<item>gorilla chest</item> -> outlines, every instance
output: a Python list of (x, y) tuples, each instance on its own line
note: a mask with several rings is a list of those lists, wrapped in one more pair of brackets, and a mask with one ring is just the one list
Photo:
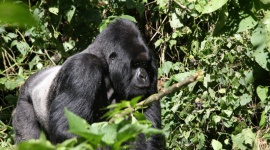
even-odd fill
[(36, 114), (36, 116), (38, 120), (44, 127), (47, 131), (48, 127), (47, 125), (48, 119), (48, 99), (50, 88), (52, 84), (54, 79), (59, 71), (61, 67), (59, 66), (55, 67), (53, 67), (46, 70), (37, 75), (34, 80), (33, 85), (31, 85), (32, 90), (30, 91), (30, 95), (32, 102), (34, 106), (34, 110)]

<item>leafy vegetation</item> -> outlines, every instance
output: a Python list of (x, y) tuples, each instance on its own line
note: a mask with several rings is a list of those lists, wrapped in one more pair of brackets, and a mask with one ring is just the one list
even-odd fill
[[(159, 73), (159, 90), (165, 89), (174, 83), (182, 81), (186, 77), (200, 70), (204, 70), (204, 76), (202, 80), (193, 82), (180, 91), (165, 97), (161, 100), (162, 105), (163, 127), (166, 138), (166, 149), (269, 149), (270, 135), (270, 99), (269, 95), (270, 47), (270, 0), (264, 0), (168, 0), (145, 1), (147, 0), (99, 1), (95, 0), (89, 1), (48, 1), (39, 0), (35, 1), (18, 1), (14, 3), (0, 3), (0, 59), (3, 65), (0, 65), (0, 90), (1, 94), (0, 117), (0, 139), (2, 147), (12, 147), (12, 140), (11, 113), (16, 103), (19, 86), (26, 80), (28, 76), (43, 68), (61, 63), (69, 56), (87, 47), (98, 33), (105, 28), (108, 23), (118, 17), (123, 17), (137, 21), (138, 25), (150, 47), (154, 52), (160, 64)], [(55, 146), (51, 145), (42, 137), (40, 141), (45, 148), (81, 148), (91, 149), (99, 146), (112, 146), (123, 140), (134, 140), (134, 136), (117, 138), (120, 134), (114, 130), (116, 126), (122, 129), (126, 126), (126, 130), (135, 134), (152, 130), (146, 122), (133, 123), (131, 119), (110, 124), (105, 122), (91, 126), (92, 131), (87, 137), (81, 136), (87, 140), (95, 133), (99, 139), (96, 143), (82, 142), (72, 139)], [(107, 137), (100, 129), (106, 128), (114, 133), (112, 137)], [(39, 141), (31, 141), (21, 145), (31, 147)], [(128, 128), (134, 125), (138, 130), (134, 131)], [(89, 125), (77, 126), (82, 130)], [(19, 20), (23, 16), (28, 19)], [(84, 131), (78, 135), (89, 133)]]

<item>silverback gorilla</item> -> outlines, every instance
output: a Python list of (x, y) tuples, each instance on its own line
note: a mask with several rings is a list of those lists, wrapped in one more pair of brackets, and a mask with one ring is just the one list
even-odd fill
[[(13, 115), (13, 126), (15, 130), (15, 143), (22, 141), (39, 138), (39, 137), (42, 128), (44, 130), (49, 140), (55, 144), (76, 136), (68, 132), (68, 123), (64, 113), (65, 107), (74, 113), (87, 120), (89, 124), (100, 121), (105, 112), (100, 110), (113, 102), (118, 102), (125, 99), (130, 99), (141, 94), (145, 97), (157, 92), (157, 67), (154, 60), (153, 55), (145, 44), (141, 35), (135, 24), (127, 20), (122, 19), (118, 19), (107, 27), (94, 41), (88, 48), (81, 52), (70, 57), (60, 66), (51, 67), (40, 71), (29, 77), (29, 78), (21, 88), (18, 103)], [(153, 135), (148, 139), (141, 133), (134, 144), (134, 149), (162, 149), (163, 139), (161, 135)], [(161, 110), (159, 102), (155, 102), (148, 108), (144, 111), (146, 118), (152, 122), (153, 127), (157, 128), (161, 128)]]

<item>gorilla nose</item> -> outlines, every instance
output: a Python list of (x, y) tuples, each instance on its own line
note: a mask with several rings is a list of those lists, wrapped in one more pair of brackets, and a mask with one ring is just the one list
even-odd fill
[(145, 74), (140, 73), (139, 76), (139, 78), (143, 79), (141, 80), (146, 80), (147, 79), (147, 75)]
[(142, 87), (146, 87), (150, 85), (150, 83), (149, 79), (148, 74), (145, 70), (146, 69), (139, 68), (137, 71), (137, 78), (138, 84)]

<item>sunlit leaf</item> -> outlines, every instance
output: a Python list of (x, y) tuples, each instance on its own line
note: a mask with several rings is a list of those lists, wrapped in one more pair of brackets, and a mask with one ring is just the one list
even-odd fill
[(132, 16), (128, 15), (122, 15), (116, 18), (119, 18), (126, 19), (131, 21), (137, 23), (136, 19)]
[(213, 119), (215, 123), (219, 123), (221, 121), (221, 117), (217, 115), (215, 115), (214, 114)]
[(224, 5), (229, 1), (227, 0), (213, 0), (209, 1), (203, 9), (202, 14), (210, 13), (215, 11), (222, 7)]
[(49, 10), (49, 12), (54, 13), (52, 14), (58, 15), (59, 9), (56, 7), (50, 7)]
[(237, 32), (242, 32), (252, 28), (256, 26), (257, 25), (257, 21), (255, 21), (255, 19), (251, 16), (249, 16), (245, 18), (240, 21), (239, 26)]
[(264, 128), (267, 122), (267, 117), (265, 111), (263, 111), (261, 115), (261, 116), (259, 124), (260, 128)]
[(218, 141), (214, 139), (213, 139), (211, 143), (212, 146), (214, 150), (221, 150), (222, 148), (222, 144)]
[(250, 128), (246, 128), (248, 129), (243, 129), (242, 132), (245, 142), (245, 144), (250, 144), (248, 145), (252, 146), (255, 139), (255, 135)]
[(170, 21), (170, 26), (174, 29), (182, 27), (184, 25), (180, 22), (179, 18), (178, 18), (176, 13), (172, 13), (171, 16), (172, 14)]
[(269, 52), (264, 49), (263, 48), (262, 46), (261, 48), (257, 48), (257, 50), (253, 53), (253, 57), (254, 56), (257, 63), (263, 68), (268, 71), (270, 70), (269, 65), (270, 58), (269, 56)]
[(67, 19), (69, 23), (70, 23), (74, 15), (76, 8), (76, 7), (72, 5), (70, 9), (66, 14)]
[(256, 90), (257, 94), (261, 101), (263, 103), (266, 98), (268, 97), (268, 93), (269, 87), (265, 87), (260, 85), (261, 86), (258, 86)]
[(269, 4), (270, 2), (270, 0), (260, 0), (261, 2), (265, 4)]
[(244, 95), (240, 96), (240, 105), (244, 106), (245, 105), (249, 103), (252, 99), (251, 95), (246, 94), (242, 94)]

